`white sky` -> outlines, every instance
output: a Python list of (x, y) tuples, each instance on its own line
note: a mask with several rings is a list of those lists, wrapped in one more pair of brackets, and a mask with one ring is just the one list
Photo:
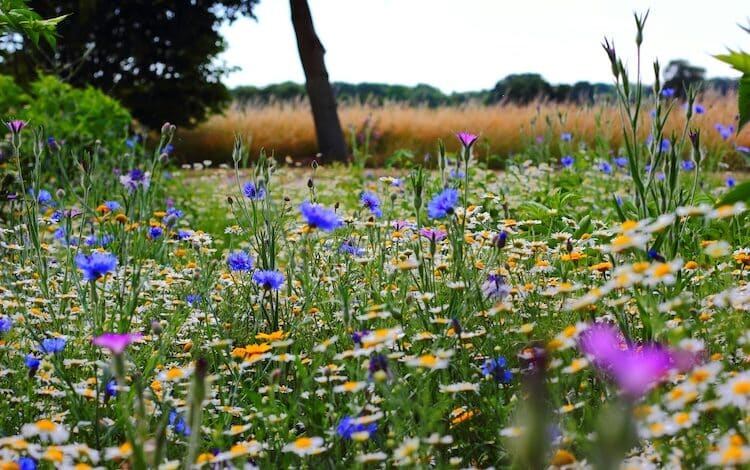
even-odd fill
[[(635, 66), (634, 44), (635, 27), (632, 13), (650, 11), (644, 35), (645, 82), (652, 82), (651, 62), (657, 57), (664, 67), (670, 59), (681, 58), (707, 69), (707, 76), (738, 76), (733, 70), (711, 57), (729, 47), (750, 50), (750, 35), (738, 28), (737, 23), (748, 24), (750, 0), (352, 0), (309, 0), (316, 30), (327, 52), (325, 58), (331, 81), (388, 83), (410, 85), (426, 83), (448, 92), (491, 88), (500, 79), (511, 73), (538, 72), (550, 83), (571, 83), (581, 80), (611, 83), (609, 63), (600, 45), (603, 37), (614, 38), (619, 55)], [(256, 9), (257, 21), (242, 19), (221, 29), (229, 48), (221, 57), (228, 65), (242, 68), (225, 79), (227, 86), (248, 85), (261, 86), (288, 80), (303, 83), (304, 77), (299, 58), (287, 0), (261, 0)]]

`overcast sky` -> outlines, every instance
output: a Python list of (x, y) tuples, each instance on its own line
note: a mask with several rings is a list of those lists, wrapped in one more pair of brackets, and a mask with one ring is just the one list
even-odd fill
[[(708, 76), (738, 76), (731, 69), (710, 56), (729, 47), (750, 50), (750, 35), (738, 28), (737, 23), (748, 24), (750, 0), (335, 0), (309, 0), (316, 29), (327, 52), (325, 58), (331, 81), (374, 82), (411, 85), (426, 82), (446, 92), (489, 89), (500, 79), (511, 73), (538, 72), (552, 83), (572, 83), (576, 81), (611, 82), (610, 67), (600, 44), (604, 36), (614, 38), (619, 54), (630, 64), (635, 64), (633, 11), (651, 10), (646, 26), (643, 55), (647, 65), (656, 57), (665, 65), (670, 59), (681, 58), (706, 68)], [(288, 80), (304, 82), (290, 18), (289, 2), (285, 0), (261, 0), (256, 10), (257, 21), (243, 19), (221, 29), (229, 48), (221, 57), (229, 65), (242, 68), (225, 79), (227, 86), (269, 84)], [(644, 81), (652, 82), (649, 64)]]

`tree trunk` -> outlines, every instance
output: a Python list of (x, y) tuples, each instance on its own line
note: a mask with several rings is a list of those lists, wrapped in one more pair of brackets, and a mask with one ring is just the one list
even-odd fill
[(319, 150), (324, 162), (337, 161), (345, 161), (348, 152), (337, 111), (335, 98), (330, 84), (327, 70), (324, 61), (325, 50), (314, 29), (311, 15), (307, 0), (290, 0), (292, 22), (294, 27), (301, 61), (306, 79), (306, 91), (311, 105)]

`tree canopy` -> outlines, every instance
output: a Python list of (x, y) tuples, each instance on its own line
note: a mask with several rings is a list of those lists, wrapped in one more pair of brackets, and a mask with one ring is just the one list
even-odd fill
[(245, 15), (253, 18), (253, 8), (260, 0), (130, 0), (126, 2), (114, 2), (107, 0), (34, 0), (29, 4), (41, 17), (54, 17), (69, 14), (58, 26), (59, 39), (56, 49), (41, 43), (35, 47), (18, 35), (6, 35), (0, 44), (0, 72), (14, 75), (20, 83), (29, 83), (36, 77), (38, 70), (58, 75), (73, 85), (94, 85), (121, 101), (141, 123), (156, 128), (165, 120), (184, 126), (196, 125), (209, 114), (220, 110), (230, 101), (230, 95), (219, 79), (230, 70), (225, 64), (217, 64), (215, 59), (225, 48), (225, 43), (218, 31), (219, 24)]

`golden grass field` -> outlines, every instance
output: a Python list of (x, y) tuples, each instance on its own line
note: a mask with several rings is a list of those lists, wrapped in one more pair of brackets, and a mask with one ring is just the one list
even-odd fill
[[(480, 134), (485, 145), (479, 147), (480, 158), (488, 152), (501, 157), (522, 151), (536, 136), (545, 135), (556, 153), (560, 132), (573, 133), (573, 145), (583, 142), (592, 145), (596, 136), (616, 150), (622, 140), (618, 107), (609, 103), (600, 103), (586, 106), (537, 102), (522, 106), (510, 104), (491, 106), (472, 104), (459, 107), (426, 108), (392, 103), (379, 106), (364, 104), (339, 104), (339, 113), (348, 143), (351, 137), (350, 127), (361, 129), (366, 119), (370, 119), (379, 137), (370, 150), (375, 157), (373, 163), (380, 164), (396, 150), (406, 148), (418, 156), (435, 152), (437, 139), (444, 139), (449, 150), (459, 147), (452, 134), (464, 130)], [(222, 115), (216, 115), (195, 129), (179, 131), (177, 142), (178, 157), (183, 161), (212, 160), (217, 163), (230, 161), (234, 134), (252, 135), (252, 154), (263, 148), (279, 157), (304, 158), (314, 156), (317, 151), (313, 123), (308, 104), (304, 100), (260, 106), (233, 106)], [(708, 149), (725, 151), (728, 160), (737, 159), (734, 145), (750, 146), (750, 130), (723, 141), (715, 127), (716, 122), (726, 126), (736, 124), (737, 105), (735, 95), (723, 96), (707, 93), (697, 100), (705, 109), (705, 114), (694, 116), (694, 125), (702, 128), (702, 141)], [(682, 104), (676, 103), (668, 127), (681, 133), (685, 120)], [(647, 105), (642, 117), (642, 138), (648, 136), (649, 109)]]

